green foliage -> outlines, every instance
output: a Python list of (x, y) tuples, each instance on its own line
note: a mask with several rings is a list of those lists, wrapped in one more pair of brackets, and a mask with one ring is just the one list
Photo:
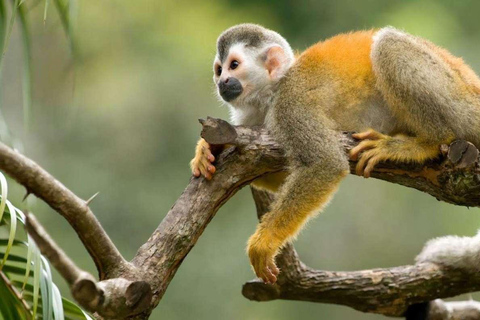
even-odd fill
[[(24, 226), (25, 218), (24, 214), (7, 200), (7, 182), (4, 175), (0, 173), (0, 182), (2, 191), (0, 205), (0, 314), (5, 319), (90, 319), (92, 318), (72, 302), (62, 297), (57, 287), (53, 282), (51, 270), (48, 262), (42, 255), (29, 235), (25, 235), (26, 241), (18, 240), (17, 231), (17, 221)], [(10, 14), (7, 13), (8, 1), (0, 0), (0, 78), (3, 70), (4, 56), (7, 51), (16, 21), (19, 23), (24, 52), (23, 67), (23, 108), (24, 128), (28, 131), (32, 97), (32, 70), (31, 37), (27, 17), (27, 1), (14, 0), (10, 2)], [(73, 52), (73, 36), (69, 8), (77, 5), (74, 0), (67, 4), (60, 0), (54, 0), (57, 10), (70, 41), (70, 46)], [(49, 0), (45, 0), (44, 23), (46, 19)], [(2, 116), (2, 125), (7, 126)], [(2, 238), (3, 233), (6, 237)]]
[[(4, 176), (0, 172), (0, 182), (2, 193), (0, 201), (0, 307), (0, 315), (5, 319), (44, 319), (61, 320), (65, 319), (76, 320), (88, 320), (92, 318), (75, 304), (61, 296), (60, 292), (53, 281), (50, 266), (28, 234), (23, 236), (27, 241), (21, 240), (17, 233), (17, 223), (25, 225), (25, 216), (22, 211), (13, 206), (7, 198), (7, 182)], [(1, 235), (5, 233), (5, 238)]]

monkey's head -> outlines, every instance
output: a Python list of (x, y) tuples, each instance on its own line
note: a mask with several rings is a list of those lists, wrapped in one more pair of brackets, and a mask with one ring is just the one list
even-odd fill
[(271, 90), (271, 85), (277, 82), (283, 76), (294, 61), (294, 54), (288, 42), (278, 33), (255, 24), (241, 24), (229, 28), (220, 35), (217, 41), (217, 51), (214, 62), (214, 81), (217, 87), (217, 93), (224, 101), (236, 108), (250, 104), (256, 99), (262, 99), (262, 91)]

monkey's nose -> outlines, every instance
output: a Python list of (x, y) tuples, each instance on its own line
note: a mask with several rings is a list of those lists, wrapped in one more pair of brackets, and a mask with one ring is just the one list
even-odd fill
[(230, 77), (224, 80), (220, 80), (218, 84), (219, 92), (221, 96), (225, 101), (229, 102), (233, 100), (239, 96), (242, 92), (243, 88), (239, 80), (233, 77)]
[(218, 85), (224, 87), (229, 87), (227, 86), (232, 85), (232, 83), (239, 82), (236, 78), (232, 77), (228, 77), (228, 78), (222, 80), (222, 78), (219, 82)]

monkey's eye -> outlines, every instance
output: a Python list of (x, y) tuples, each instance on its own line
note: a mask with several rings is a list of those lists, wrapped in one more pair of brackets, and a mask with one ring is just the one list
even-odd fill
[(222, 71), (222, 67), (221, 66), (217, 66), (216, 71), (216, 75), (219, 76), (221, 75)]
[(230, 64), (230, 69), (234, 70), (235, 69), (239, 66), (239, 62), (237, 60), (233, 60)]

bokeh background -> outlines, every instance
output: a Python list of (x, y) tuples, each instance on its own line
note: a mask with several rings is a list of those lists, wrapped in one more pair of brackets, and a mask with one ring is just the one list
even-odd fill
[[(197, 119), (208, 115), (228, 119), (227, 109), (215, 97), (212, 79), (212, 66), (216, 38), (223, 29), (241, 22), (258, 23), (282, 33), (295, 49), (302, 50), (315, 42), (341, 32), (391, 25), (427, 38), (461, 56), (480, 73), (480, 2), (472, 0), (452, 1), (395, 1), (373, 0), (357, 1), (337, 0), (333, 1), (251, 0), (237, 1), (135, 0), (78, 1), (75, 30), (79, 60), (74, 65), (71, 51), (55, 10), (50, 10), (45, 26), (43, 22), (43, 1), (27, 0), (33, 45), (33, 104), (28, 128), (24, 127), (22, 107), (22, 43), (16, 25), (5, 60), (1, 90), (1, 110), (16, 143), (30, 157), (34, 159), (85, 200), (98, 191), (99, 195), (92, 204), (93, 210), (123, 254), (130, 259), (160, 222), (190, 179), (189, 165), (200, 128)], [(352, 270), (410, 264), (429, 238), (448, 234), (473, 235), (480, 226), (478, 209), (468, 209), (439, 202), (432, 197), (414, 190), (380, 181), (349, 176), (343, 183), (331, 205), (302, 232), (295, 245), (303, 261), (312, 267), (331, 270)], [(246, 187), (222, 208), (183, 263), (151, 319), (276, 319), (385, 319), (381, 316), (360, 313), (345, 307), (301, 302), (279, 301), (264, 303), (249, 302), (240, 293), (242, 283), (253, 278), (245, 252), (245, 243), (257, 223), (250, 191)], [(68, 224), (56, 213), (42, 203), (30, 197), (27, 204), (36, 213), (52, 235), (79, 265), (95, 274), (93, 263)], [(14, 204), (19, 206), (24, 190), (11, 182)], [(57, 275), (56, 280), (64, 294), (69, 295), (65, 282)]]

